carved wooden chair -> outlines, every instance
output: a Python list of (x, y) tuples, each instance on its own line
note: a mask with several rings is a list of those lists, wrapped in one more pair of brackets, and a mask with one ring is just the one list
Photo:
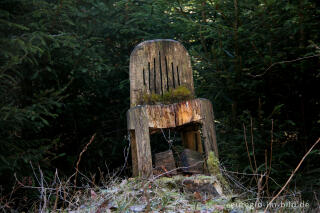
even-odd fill
[[(195, 150), (200, 152), (204, 151), (207, 157), (212, 150), (218, 158), (218, 150), (215, 131), (214, 117), (210, 100), (200, 98), (169, 104), (160, 104), (152, 105), (144, 103), (144, 95), (149, 95), (153, 93), (162, 95), (166, 92), (179, 86), (183, 86), (187, 88), (194, 94), (194, 89), (192, 69), (189, 54), (182, 44), (174, 40), (164, 39), (146, 41), (141, 43), (135, 47), (130, 56), (130, 68), (129, 72), (130, 84), (130, 108), (127, 113), (127, 127), (130, 134), (130, 138), (132, 155), (133, 176), (151, 177), (152, 173), (152, 161), (150, 141), (150, 135), (162, 128), (179, 128), (182, 133), (182, 137), (183, 145), (187, 148)], [(202, 135), (204, 147), (202, 145), (200, 134), (201, 129)]]

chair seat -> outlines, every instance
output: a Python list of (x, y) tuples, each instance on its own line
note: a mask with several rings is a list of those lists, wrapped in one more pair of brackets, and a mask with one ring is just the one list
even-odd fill
[(153, 129), (168, 128), (173, 128), (181, 126), (186, 124), (193, 123), (201, 123), (207, 113), (203, 113), (204, 109), (211, 108), (211, 102), (206, 99), (199, 98), (166, 105), (162, 104), (152, 105), (140, 105), (129, 109), (127, 113), (127, 126), (129, 130), (135, 130), (135, 122), (133, 118), (135, 114), (142, 112), (147, 119), (148, 126)]
[(154, 105), (140, 105), (129, 109), (127, 113), (127, 127), (130, 132), (139, 131), (139, 137), (144, 138), (137, 140), (140, 142), (146, 140), (149, 147), (149, 134), (153, 132), (153, 130), (157, 129), (166, 128), (177, 128), (177, 127), (192, 123), (199, 123), (203, 132), (204, 141), (205, 145), (205, 151), (207, 156), (211, 150), (215, 151), (216, 156), (218, 156), (218, 150), (216, 142), (216, 135), (214, 129), (214, 117), (211, 103), (208, 99), (198, 98), (199, 99), (194, 99), (166, 105), (162, 104)]

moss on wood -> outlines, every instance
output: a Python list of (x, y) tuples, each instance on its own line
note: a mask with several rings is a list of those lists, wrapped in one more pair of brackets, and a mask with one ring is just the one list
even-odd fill
[(142, 103), (145, 104), (160, 104), (158, 103), (168, 104), (177, 102), (187, 100), (193, 99), (194, 97), (189, 89), (184, 86), (179, 86), (178, 88), (174, 89), (170, 89), (169, 91), (165, 92), (161, 95), (162, 94), (157, 94), (153, 93), (149, 94), (144, 94), (143, 97)]
[(220, 165), (218, 158), (213, 154), (215, 153), (211, 151), (209, 154), (207, 161), (207, 164), (208, 170), (210, 174), (216, 176), (220, 183), (221, 183), (225, 190), (230, 190), (230, 188), (227, 181), (225, 179), (221, 173), (219, 165)]

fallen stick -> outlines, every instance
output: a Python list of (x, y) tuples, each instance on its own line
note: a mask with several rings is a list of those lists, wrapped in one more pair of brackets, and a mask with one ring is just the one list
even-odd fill
[(320, 141), (320, 138), (318, 138), (318, 139), (308, 151), (303, 157), (300, 161), (299, 163), (285, 184), (277, 194), (277, 195), (273, 197), (271, 201), (270, 201), (264, 211), (264, 213), (266, 213), (269, 207), (272, 203), (282, 192), (290, 182), (293, 177), (297, 171), (300, 167), (302, 163), (309, 154), (313, 149)]

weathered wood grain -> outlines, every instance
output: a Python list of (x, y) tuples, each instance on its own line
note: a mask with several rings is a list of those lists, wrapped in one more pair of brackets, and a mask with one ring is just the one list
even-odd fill
[(193, 131), (184, 131), (181, 133), (182, 143), (184, 147), (192, 150), (197, 151), (197, 146), (195, 138), (195, 132)]
[[(161, 95), (166, 92), (179, 86), (186, 86), (194, 96), (193, 75), (189, 55), (185, 48), (177, 41), (166, 39), (141, 42), (132, 52), (130, 59), (129, 75), (130, 81), (130, 108), (127, 113), (127, 124), (130, 135), (132, 154), (133, 176), (149, 177), (152, 173), (152, 162), (150, 142), (150, 134), (158, 131), (163, 128), (175, 128), (182, 132), (182, 138), (184, 146), (193, 150), (185, 152), (186, 159), (196, 159), (192, 153), (194, 152), (199, 153), (205, 152), (207, 157), (210, 151), (214, 151), (217, 158), (218, 156), (218, 149), (216, 139), (214, 123), (214, 117), (211, 102), (205, 99), (194, 99), (166, 105), (161, 104), (155, 105), (145, 105), (143, 95), (155, 93)], [(202, 145), (199, 127), (200, 127), (204, 141)]]
[(203, 147), (202, 143), (200, 130), (199, 129), (196, 133), (196, 137), (197, 149), (198, 152), (203, 153)]
[(189, 123), (196, 122), (201, 122), (202, 119), (201, 114), (201, 102), (206, 99), (194, 99), (192, 100), (184, 101), (167, 105), (160, 104), (158, 105), (142, 105), (134, 107), (129, 109), (127, 113), (127, 123), (128, 129), (134, 129), (135, 127), (134, 121), (131, 114), (133, 111), (140, 109), (146, 113), (150, 129), (151, 128), (172, 128), (184, 125)]
[(154, 174), (159, 175), (165, 173), (169, 173), (167, 174), (173, 175), (177, 174), (176, 166), (175, 161), (172, 150), (168, 150), (163, 152), (157, 153), (155, 155), (155, 165)]
[[(150, 177), (152, 174), (152, 160), (150, 142), (149, 130), (147, 114), (146, 116), (145, 111), (140, 108), (136, 109), (131, 115), (135, 126), (134, 133), (131, 133), (132, 137), (131, 138), (132, 153), (133, 167), (133, 175), (136, 176), (140, 176), (146, 178)], [(134, 135), (134, 140), (133, 138)]]
[(137, 142), (135, 136), (135, 132), (134, 130), (130, 130), (129, 132), (130, 136), (131, 149), (132, 159), (132, 170), (133, 176), (137, 176), (139, 175), (138, 164), (138, 157)]
[(184, 147), (198, 152), (201, 153), (203, 152), (203, 149), (201, 139), (200, 131), (198, 130), (183, 130), (181, 134), (182, 139), (182, 143)]
[(167, 39), (162, 39), (160, 40), (153, 40), (140, 43), (132, 52), (130, 58), (130, 70), (129, 74), (130, 82), (130, 103), (131, 107), (141, 104), (143, 104), (143, 95), (153, 93), (162, 94), (170, 89), (175, 88), (181, 85), (187, 87), (194, 95), (193, 77), (189, 54), (182, 44), (176, 41)]
[(202, 128), (202, 132), (204, 140), (206, 156), (209, 156), (209, 152), (213, 150), (217, 158), (219, 158), (218, 151), (218, 149), (216, 137), (214, 120), (214, 116), (211, 102), (210, 101), (206, 99), (202, 99), (201, 104)]
[(204, 171), (204, 166), (203, 168), (204, 162), (202, 155), (198, 152), (190, 149), (184, 149), (182, 153), (181, 154), (181, 161), (183, 169), (184, 172), (197, 173), (197, 174), (205, 172)]
[(199, 98), (195, 99), (172, 104), (166, 105), (145, 105), (137, 106), (128, 110), (127, 115), (127, 124), (128, 130), (132, 130), (136, 129), (136, 117), (137, 111), (142, 112), (145, 114), (146, 123), (149, 128), (157, 129), (162, 128), (171, 128), (180, 127), (184, 125), (192, 123), (196, 123), (201, 124), (202, 128), (201, 127), (204, 140), (204, 148), (207, 155), (210, 151), (214, 151), (218, 158), (218, 150), (215, 131), (214, 118), (211, 102), (206, 99)]

